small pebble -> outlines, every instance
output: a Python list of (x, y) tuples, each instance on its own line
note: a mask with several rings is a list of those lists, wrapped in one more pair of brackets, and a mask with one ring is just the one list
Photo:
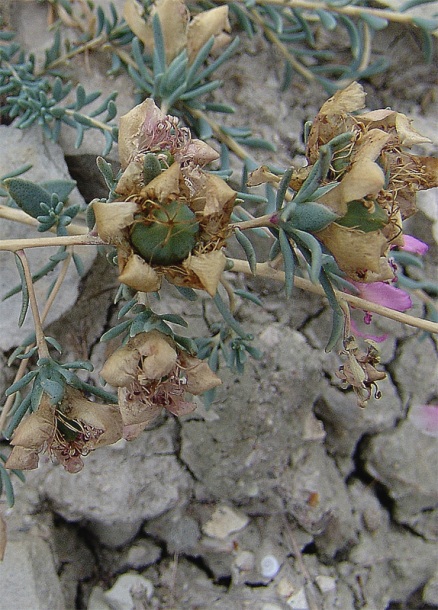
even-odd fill
[(266, 578), (274, 578), (277, 574), (280, 568), (280, 564), (276, 557), (272, 555), (265, 555), (260, 562), (260, 570), (262, 575)]

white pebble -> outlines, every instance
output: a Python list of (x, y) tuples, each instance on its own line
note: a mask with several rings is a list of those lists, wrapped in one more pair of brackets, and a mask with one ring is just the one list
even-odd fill
[(264, 577), (269, 578), (274, 578), (278, 572), (280, 568), (280, 564), (276, 557), (272, 555), (265, 555), (260, 562), (261, 573)]

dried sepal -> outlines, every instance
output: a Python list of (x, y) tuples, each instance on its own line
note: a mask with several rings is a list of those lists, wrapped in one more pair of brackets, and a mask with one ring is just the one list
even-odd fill
[(97, 201), (93, 203), (93, 210), (95, 215), (97, 230), (100, 237), (105, 242), (117, 245), (123, 242), (125, 238), (123, 230), (134, 222), (134, 214), (138, 211), (138, 207), (136, 203), (132, 201), (115, 202), (107, 203)]
[(386, 378), (386, 373), (377, 369), (376, 366), (380, 360), (379, 354), (375, 344), (371, 341), (366, 341), (369, 345), (366, 351), (360, 349), (355, 337), (352, 336), (345, 340), (343, 353), (347, 356), (347, 362), (341, 366), (336, 376), (344, 383), (345, 387), (352, 387), (357, 399), (359, 407), (365, 407), (372, 394), (373, 389), (377, 399), (381, 395), (376, 383)]
[(150, 182), (140, 192), (140, 196), (144, 198), (156, 200), (163, 203), (173, 201), (179, 196), (180, 192), (181, 167), (180, 164), (175, 162), (168, 168)]
[(155, 292), (159, 290), (161, 286), (161, 279), (158, 273), (141, 257), (135, 253), (131, 253), (128, 258), (124, 261), (122, 257), (119, 257), (119, 266), (121, 266), (121, 271), (118, 278), (120, 282), (140, 292)]
[(230, 38), (229, 33), (231, 29), (228, 17), (228, 6), (223, 5), (200, 13), (193, 18), (188, 26), (187, 35), (187, 47), (189, 62), (192, 63), (202, 46), (214, 35), (215, 40), (212, 52), (216, 52), (230, 43)]
[(199, 395), (218, 386), (222, 383), (221, 379), (212, 371), (206, 362), (182, 352), (179, 358), (181, 365), (184, 369), (187, 377), (187, 391), (194, 395)]
[(102, 377), (109, 383), (116, 387), (124, 386), (130, 383), (139, 375), (145, 379), (159, 379), (170, 372), (177, 360), (177, 354), (170, 341), (167, 337), (158, 331), (153, 330), (146, 333), (140, 333), (131, 339), (123, 346), (114, 352), (106, 362), (101, 372)]
[(183, 267), (189, 272), (193, 272), (199, 280), (202, 288), (208, 292), (212, 297), (215, 295), (222, 275), (226, 265), (226, 258), (222, 250), (219, 250), (192, 256), (183, 262)]
[(393, 280), (394, 275), (393, 269), (389, 264), (386, 257), (389, 249), (389, 245), (385, 236), (381, 230), (366, 233), (357, 229), (343, 226), (333, 222), (324, 229), (314, 234), (334, 256), (341, 270), (345, 272), (348, 277), (356, 281), (369, 282)]
[(120, 413), (123, 420), (125, 438), (134, 438), (148, 425), (156, 419), (164, 409), (177, 416), (189, 413), (195, 409), (196, 405), (185, 399), (186, 392), (199, 394), (219, 385), (221, 381), (204, 362), (190, 356), (180, 349), (170, 337), (154, 330), (137, 335), (129, 340), (126, 345), (118, 349), (107, 361), (101, 373), (108, 382), (119, 387), (118, 392)]
[(39, 452), (35, 449), (30, 449), (19, 446), (15, 446), (12, 450), (5, 464), (5, 468), (16, 470), (32, 470), (37, 468), (39, 463)]

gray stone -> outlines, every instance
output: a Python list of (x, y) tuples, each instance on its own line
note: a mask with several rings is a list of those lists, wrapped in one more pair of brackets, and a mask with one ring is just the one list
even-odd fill
[(126, 573), (118, 578), (112, 588), (103, 593), (103, 597), (109, 604), (112, 610), (135, 610), (138, 608), (142, 608), (146, 609), (149, 601), (153, 594), (154, 588), (151, 581), (138, 574), (132, 573)]
[(423, 591), (422, 598), (424, 602), (432, 605), (436, 605), (438, 601), (438, 570), (436, 570), (434, 574), (428, 581), (425, 586)]
[[(32, 163), (32, 168), (21, 177), (37, 182), (54, 179), (70, 179), (61, 148), (46, 138), (38, 126), (23, 131), (12, 127), (0, 126), (0, 139), (2, 143), (2, 154), (0, 158), (0, 177), (28, 163)], [(7, 350), (17, 345), (33, 331), (33, 321), (30, 311), (23, 325), (19, 329), (17, 325), (21, 302), (21, 295), (17, 294), (6, 301), (0, 303), (0, 349)], [(80, 279), (73, 264), (71, 264), (61, 290), (49, 312), (46, 323), (54, 321), (70, 308), (77, 298)], [(0, 262), (2, 270), (0, 281), (0, 296), (5, 295), (9, 290), (20, 282), (14, 258), (10, 252), (2, 251), (0, 255)], [(0, 239), (42, 237), (34, 228), (8, 220), (1, 219), (0, 226)], [(54, 254), (54, 249), (33, 248), (26, 251), (32, 272), (35, 272), (46, 264), (50, 255)], [(53, 272), (35, 283), (35, 290), (41, 311), (45, 302), (47, 291), (55, 277)], [(95, 256), (95, 247), (75, 247), (75, 252), (80, 255), (86, 271), (91, 265)], [(69, 203), (85, 203), (76, 188), (69, 198)]]
[(51, 502), (54, 510), (69, 521), (88, 522), (102, 543), (112, 547), (121, 546), (130, 540), (137, 532), (143, 521), (158, 516), (173, 507), (187, 502), (187, 494), (190, 488), (190, 478), (173, 454), (172, 421), (168, 425), (146, 432), (134, 442), (128, 443), (121, 449), (116, 446), (103, 448), (87, 457), (85, 468), (78, 474), (71, 476), (60, 468), (51, 468), (43, 484), (43, 493)]
[(405, 600), (412, 592), (421, 588), (435, 572), (438, 559), (438, 549), (436, 544), (426, 542), (419, 537), (411, 535), (407, 532), (389, 526), (381, 529), (377, 534), (361, 533), (358, 545), (350, 553), (348, 564), (344, 565), (343, 578), (356, 593), (359, 599), (363, 600), (363, 607), (375, 610), (385, 610), (390, 601), (395, 602)]
[(0, 581), (1, 585), (0, 610), (25, 610), (29, 609), (36, 610), (66, 610), (65, 602), (63, 597), (52, 554), (47, 542), (38, 537), (27, 534), (26, 538), (22, 538), (8, 542), (4, 559), (0, 564)]
[(162, 551), (160, 547), (151, 540), (147, 539), (140, 539), (140, 540), (127, 549), (120, 558), (119, 566), (119, 570), (124, 571), (128, 569), (132, 569), (139, 570), (155, 563), (160, 559)]
[(394, 431), (380, 434), (371, 440), (365, 456), (365, 466), (369, 474), (385, 485), (390, 496), (395, 501), (394, 516), (398, 521), (408, 524), (422, 535), (432, 540), (438, 540), (438, 526), (437, 522), (438, 506), (438, 492), (436, 472), (436, 466), (438, 458), (438, 444), (435, 438), (424, 435), (412, 425), (410, 421), (406, 420), (399, 425)]

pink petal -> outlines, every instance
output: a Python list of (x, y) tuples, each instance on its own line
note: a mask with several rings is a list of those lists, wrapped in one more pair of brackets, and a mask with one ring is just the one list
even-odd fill
[(352, 318), (350, 321), (350, 325), (354, 335), (362, 338), (366, 340), (371, 340), (377, 343), (381, 343), (385, 341), (388, 337), (389, 335), (388, 334), (380, 335), (374, 335), (367, 333), (362, 332), (357, 326), (354, 320)]
[(352, 282), (359, 292), (359, 296), (364, 299), (379, 305), (381, 305), (397, 311), (404, 311), (412, 307), (412, 301), (409, 295), (405, 291), (383, 282), (364, 283)]
[(416, 254), (423, 255), (428, 251), (429, 247), (427, 244), (416, 238), (410, 235), (403, 235), (404, 244), (401, 248), (401, 250), (414, 253)]
[(409, 415), (409, 419), (416, 428), (428, 436), (438, 437), (438, 405), (415, 405), (410, 408)]

